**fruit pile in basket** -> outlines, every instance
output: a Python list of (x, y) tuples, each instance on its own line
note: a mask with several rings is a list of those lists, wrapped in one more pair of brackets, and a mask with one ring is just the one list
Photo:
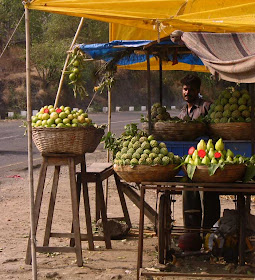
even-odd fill
[(211, 123), (216, 123), (237, 122), (251, 122), (251, 100), (248, 91), (244, 89), (240, 90), (240, 91), (232, 87), (230, 87), (221, 92), (217, 100), (212, 104), (208, 113), (208, 118)]
[(125, 125), (125, 131), (121, 136), (117, 138), (109, 132), (104, 138), (105, 144), (105, 148), (112, 150), (113, 152), (114, 170), (122, 179), (128, 182), (159, 182), (171, 180), (178, 172), (180, 168), (181, 160), (179, 156), (169, 152), (164, 142), (157, 142), (152, 135), (148, 135), (144, 132), (138, 129), (136, 124)]
[(174, 155), (173, 153), (168, 151), (165, 143), (163, 142), (158, 143), (152, 135), (147, 136), (144, 132), (137, 130), (137, 126), (135, 134), (130, 134), (124, 133), (121, 137), (116, 140), (117, 146), (115, 150), (114, 159), (114, 163), (118, 165), (129, 165), (133, 166), (138, 165), (161, 165), (165, 166), (171, 164), (181, 164), (181, 159), (178, 155)]
[[(199, 142), (196, 147), (190, 147), (188, 151), (188, 155), (184, 156), (183, 160), (184, 170), (187, 174), (189, 178), (198, 181), (202, 181), (204, 174), (208, 177), (213, 175), (213, 178), (216, 178), (215, 173), (222, 178), (217, 178), (218, 182), (223, 182), (229, 180), (235, 181), (242, 178), (244, 176), (246, 169), (246, 165), (250, 163), (250, 158), (240, 155), (234, 155), (233, 151), (229, 149), (226, 150), (222, 137), (214, 144), (211, 138), (206, 142), (202, 138)], [(221, 172), (225, 169), (225, 173)], [(228, 175), (231, 178), (227, 178)], [(235, 178), (239, 178), (235, 180)]]
[(82, 126), (84, 127), (92, 125), (92, 120), (87, 116), (89, 115), (82, 110), (83, 109), (77, 110), (73, 110), (69, 107), (61, 106), (58, 108), (54, 108), (53, 105), (47, 105), (43, 107), (42, 107), (38, 113), (34, 116), (32, 116), (32, 126), (35, 127), (65, 128), (72, 127), (78, 127)]

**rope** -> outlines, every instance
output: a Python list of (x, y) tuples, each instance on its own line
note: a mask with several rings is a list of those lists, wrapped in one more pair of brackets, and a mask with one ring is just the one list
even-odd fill
[(25, 14), (25, 12), (24, 12), (15, 28), (11, 36), (2, 52), (0, 56), (0, 59), (8, 46), (10, 42), (18, 27)]

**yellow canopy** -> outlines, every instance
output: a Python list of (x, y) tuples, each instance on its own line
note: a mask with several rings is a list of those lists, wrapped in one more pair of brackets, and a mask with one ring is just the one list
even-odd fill
[[(227, 32), (254, 32), (255, 28), (255, 0), (185, 0), (113, 0), (33, 0), (27, 4), (27, 8), (49, 12), (58, 13), (73, 16), (82, 17), (124, 25), (148, 30), (150, 35), (145, 31), (142, 38), (146, 39), (151, 36), (156, 39), (158, 28), (161, 32), (161, 37), (165, 36), (174, 30), (179, 29), (183, 31), (193, 31), (216, 32), (220, 33)], [(118, 39), (114, 36), (121, 33), (116, 31), (116, 27), (112, 28), (112, 39)], [(133, 37), (128, 39), (137, 39)]]

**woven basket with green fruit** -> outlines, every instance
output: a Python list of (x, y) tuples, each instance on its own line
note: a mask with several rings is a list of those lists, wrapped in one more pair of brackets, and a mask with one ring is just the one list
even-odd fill
[[(194, 140), (200, 136), (206, 135), (206, 126), (204, 122), (202, 117), (195, 120), (191, 120), (188, 116), (185, 120), (182, 120), (177, 117), (171, 117), (169, 113), (167, 112), (166, 107), (162, 106), (158, 103), (155, 103), (152, 107), (151, 111), (152, 127), (152, 134), (156, 140), (177, 141), (185, 141)], [(146, 119), (142, 116), (141, 120), (143, 129), (148, 134), (148, 115)]]
[(212, 104), (208, 113), (207, 119), (209, 122), (208, 129), (211, 137), (220, 137), (226, 140), (247, 140), (251, 139), (251, 99), (248, 91), (244, 89), (238, 90), (232, 87), (230, 87), (225, 90), (221, 92), (217, 100)]
[(246, 179), (245, 178), (247, 166), (250, 162), (250, 158), (245, 157), (240, 155), (235, 156), (233, 152), (229, 149), (225, 150), (225, 147), (222, 139), (220, 138), (214, 145), (212, 139), (209, 139), (207, 144), (203, 139), (198, 142), (196, 149), (194, 146), (189, 148), (188, 155), (184, 157), (183, 168), (185, 172), (190, 179), (195, 182), (207, 182), (224, 183), (228, 183), (242, 180)]
[(130, 182), (166, 181), (167, 181), (174, 177), (178, 172), (180, 168), (178, 168), (181, 162), (181, 158), (168, 151), (166, 144), (162, 142), (158, 143), (152, 135), (148, 135), (144, 132), (138, 129), (136, 124), (125, 125), (125, 131), (119, 138), (115, 138), (112, 134), (109, 134), (104, 137), (105, 143), (105, 147), (113, 151), (114, 167), (115, 172), (124, 180)]
[(104, 134), (104, 126), (99, 127), (95, 124), (92, 121), (82, 109), (78, 110), (71, 110), (71, 108), (62, 106), (58, 108), (55, 108), (51, 105), (42, 107), (38, 113), (34, 116), (32, 116), (32, 135), (35, 145), (42, 154), (53, 153), (62, 153), (77, 154), (92, 153), (99, 144)]

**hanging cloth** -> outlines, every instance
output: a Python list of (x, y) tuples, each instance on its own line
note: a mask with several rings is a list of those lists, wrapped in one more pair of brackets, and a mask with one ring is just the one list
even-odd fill
[(220, 79), (240, 83), (255, 83), (255, 33), (218, 33), (188, 32), (184, 32), (181, 38), (185, 45), (198, 56), (213, 75), (218, 73)]

